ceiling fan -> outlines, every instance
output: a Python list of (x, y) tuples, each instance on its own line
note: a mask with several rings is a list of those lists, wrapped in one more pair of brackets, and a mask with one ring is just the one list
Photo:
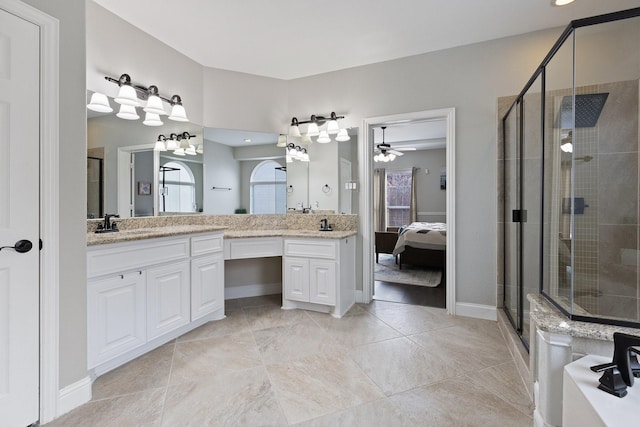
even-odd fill
[(377, 154), (374, 157), (374, 161), (379, 162), (386, 162), (393, 161), (397, 156), (401, 156), (405, 153), (395, 150), (391, 149), (391, 146), (385, 142), (385, 133), (386, 125), (381, 127), (383, 135), (382, 138), (382, 143), (376, 145), (376, 149), (373, 151)]

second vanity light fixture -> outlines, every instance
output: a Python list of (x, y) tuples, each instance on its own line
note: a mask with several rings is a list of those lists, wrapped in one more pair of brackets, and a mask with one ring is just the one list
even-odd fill
[[(143, 124), (149, 126), (161, 126), (163, 123), (160, 116), (168, 114), (164, 108), (163, 101), (169, 104), (172, 107), (167, 119), (182, 122), (189, 122), (180, 95), (174, 95), (170, 98), (166, 98), (159, 95), (158, 87), (154, 85), (147, 87), (132, 84), (130, 76), (126, 73), (121, 75), (118, 80), (108, 76), (104, 76), (106, 80), (119, 86), (118, 94), (113, 100), (121, 106), (115, 116), (127, 120), (138, 120), (140, 117), (137, 112), (136, 107), (142, 107), (145, 114)], [(109, 113), (113, 111), (107, 96), (101, 93), (95, 92), (92, 96), (87, 108), (93, 111), (105, 113)]]
[(303, 162), (309, 162), (310, 160), (309, 156), (306, 149), (299, 146), (294, 145), (293, 143), (289, 143), (286, 147), (287, 151), (286, 156), (286, 162), (291, 163), (296, 160)]
[[(346, 116), (339, 116), (333, 111), (329, 116), (317, 115), (311, 115), (309, 120), (300, 121), (295, 117), (292, 118), (288, 133), (280, 135), (278, 141), (277, 147), (286, 147), (293, 141), (297, 142), (302, 145), (307, 145), (313, 143), (312, 136), (319, 143), (330, 143), (333, 137), (337, 142), (349, 141), (350, 138), (346, 129), (339, 127), (338, 121)], [(306, 132), (301, 133), (299, 126), (303, 124), (307, 124)], [(321, 130), (320, 127), (326, 125), (326, 129)]]
[(162, 134), (158, 136), (154, 149), (156, 151), (173, 151), (173, 154), (180, 156), (202, 154), (203, 152), (203, 145), (201, 144), (196, 147), (188, 141), (192, 138), (197, 137), (185, 131), (180, 134), (171, 133), (168, 138)]

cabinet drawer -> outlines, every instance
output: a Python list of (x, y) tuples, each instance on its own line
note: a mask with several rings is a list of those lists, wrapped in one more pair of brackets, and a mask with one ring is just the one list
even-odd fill
[(282, 238), (278, 237), (266, 237), (264, 238), (253, 238), (231, 239), (225, 240), (225, 259), (235, 259), (258, 258), (278, 256), (282, 256)]
[(331, 240), (293, 239), (286, 239), (284, 243), (284, 254), (290, 256), (329, 259), (336, 259), (337, 255), (337, 246), (335, 241)]
[(88, 251), (87, 256), (87, 271), (88, 277), (93, 277), (136, 269), (151, 265), (188, 258), (189, 254), (189, 238), (181, 238), (179, 239), (153, 239), (137, 242), (116, 244), (112, 245), (108, 248), (104, 248)]
[(221, 232), (220, 234), (197, 236), (191, 238), (191, 255), (192, 257), (219, 252), (223, 250), (223, 235)]

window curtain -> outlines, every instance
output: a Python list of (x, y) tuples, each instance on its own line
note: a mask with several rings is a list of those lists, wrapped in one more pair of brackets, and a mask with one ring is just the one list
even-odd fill
[(373, 184), (374, 198), (374, 231), (386, 231), (386, 213), (385, 190), (385, 168), (380, 168), (378, 169), (374, 169), (374, 180)]
[(417, 197), (416, 180), (417, 176), (418, 168), (414, 167), (412, 168), (411, 185), (411, 190), (410, 209), (409, 216), (410, 222), (417, 222)]

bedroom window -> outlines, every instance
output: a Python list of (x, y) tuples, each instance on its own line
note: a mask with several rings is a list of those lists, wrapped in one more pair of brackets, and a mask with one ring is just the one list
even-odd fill
[(410, 223), (410, 206), (411, 196), (412, 170), (407, 170), (386, 171), (386, 209), (387, 227), (399, 227)]

